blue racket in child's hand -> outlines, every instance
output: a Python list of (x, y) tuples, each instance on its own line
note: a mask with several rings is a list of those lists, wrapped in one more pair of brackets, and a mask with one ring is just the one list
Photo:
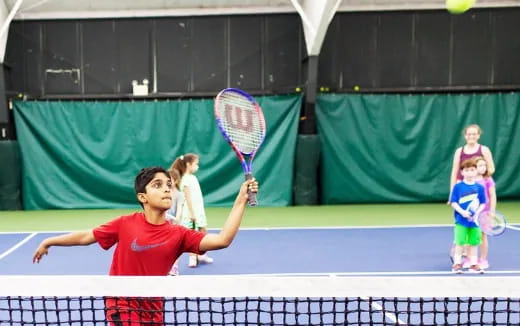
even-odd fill
[(478, 199), (476, 198), (474, 199), (473, 199), (467, 207), (466, 210), (468, 212), (472, 215), (472, 219), (474, 219), (475, 215), (476, 214), (478, 209), (480, 205), (480, 203)]
[[(252, 169), (252, 163), (256, 153), (265, 138), (266, 130), (266, 126), (262, 110), (254, 98), (247, 93), (241, 90), (233, 88), (227, 88), (218, 93), (215, 99), (214, 112), (217, 124), (222, 134), (231, 146), (241, 163), (247, 181), (253, 178)], [(250, 206), (257, 206), (256, 194), (248, 190), (248, 202)]]

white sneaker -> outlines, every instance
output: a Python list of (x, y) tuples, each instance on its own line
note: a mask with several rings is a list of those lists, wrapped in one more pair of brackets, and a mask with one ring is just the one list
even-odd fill
[(170, 276), (178, 276), (179, 274), (178, 266), (176, 266), (174, 265), (169, 273)]
[(213, 263), (214, 259), (210, 257), (206, 254), (204, 255), (199, 255), (198, 257), (198, 261), (202, 263), (210, 264)]
[(193, 268), (197, 266), (197, 256), (193, 255), (191, 255), (190, 254), (189, 259), (188, 267)]

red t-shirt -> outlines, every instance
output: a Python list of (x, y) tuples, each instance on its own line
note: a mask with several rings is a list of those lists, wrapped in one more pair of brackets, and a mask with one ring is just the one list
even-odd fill
[(134, 214), (119, 217), (94, 229), (93, 233), (98, 243), (103, 249), (107, 250), (117, 243), (110, 270), (110, 275), (131, 276), (166, 276), (170, 270), (175, 260), (184, 252), (199, 253), (199, 245), (205, 234), (178, 225), (174, 225), (167, 222), (157, 225), (147, 222), (143, 213), (132, 213)]
[[(178, 225), (173, 225), (167, 222), (157, 225), (147, 222), (143, 213), (134, 213), (129, 215), (119, 217), (94, 229), (93, 233), (97, 241), (102, 248), (107, 250), (117, 243), (110, 270), (110, 275), (145, 276), (166, 276), (170, 270), (175, 260), (184, 252), (192, 252), (200, 255), (199, 246), (204, 234)], [(106, 298), (107, 317), (113, 324), (118, 319), (122, 320), (124, 325), (131, 325), (136, 322), (152, 322), (158, 325), (162, 324), (162, 312), (163, 304), (161, 299), (157, 298), (150, 300), (128, 300), (128, 298)], [(116, 314), (120, 318), (115, 318)]]

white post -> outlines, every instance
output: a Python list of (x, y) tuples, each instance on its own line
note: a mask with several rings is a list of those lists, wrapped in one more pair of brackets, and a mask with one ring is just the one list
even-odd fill
[(304, 29), (307, 52), (309, 56), (314, 55), (319, 55), (319, 53), (329, 25), (342, 0), (302, 0), (303, 2), (299, 0), (291, 0), (292, 3), (302, 20)]
[(0, 31), (0, 63), (4, 62), (8, 34), (8, 30), (11, 22), (16, 14), (21, 5), (24, 0), (17, 0), (13, 7), (9, 10), (4, 0), (0, 2), (0, 20), (1, 24)]

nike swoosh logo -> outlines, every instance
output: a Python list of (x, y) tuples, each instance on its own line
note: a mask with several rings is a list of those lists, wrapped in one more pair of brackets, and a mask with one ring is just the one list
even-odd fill
[(156, 244), (138, 245), (137, 242), (137, 238), (135, 238), (131, 244), (131, 250), (136, 252), (140, 252), (155, 248), (161, 246), (168, 242), (166, 241)]

